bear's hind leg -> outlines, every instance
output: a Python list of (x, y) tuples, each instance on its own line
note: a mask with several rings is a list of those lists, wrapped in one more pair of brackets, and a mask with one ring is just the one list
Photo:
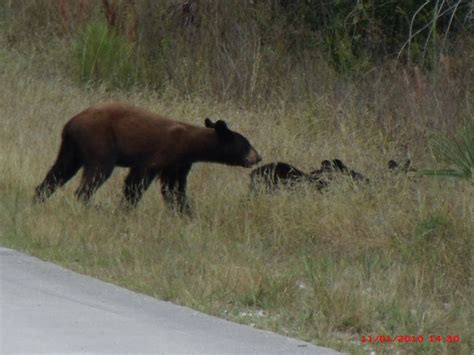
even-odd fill
[(34, 202), (42, 202), (53, 194), (57, 188), (61, 187), (75, 175), (81, 167), (82, 163), (72, 143), (68, 140), (64, 139), (61, 145), (57, 160), (48, 172), (42, 183), (36, 187), (35, 191)]
[(91, 197), (97, 190), (110, 176), (114, 168), (114, 164), (108, 164), (106, 165), (85, 166), (83, 174), (79, 188), (75, 191), (77, 198), (86, 203), (88, 203)]

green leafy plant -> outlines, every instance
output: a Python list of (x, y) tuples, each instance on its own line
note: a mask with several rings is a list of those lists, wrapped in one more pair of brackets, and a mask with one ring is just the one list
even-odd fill
[(443, 136), (437, 137), (433, 139), (432, 146), (437, 158), (450, 164), (451, 168), (447, 169), (423, 170), (422, 174), (426, 175), (443, 176), (463, 178), (474, 183), (474, 122), (470, 122), (467, 127), (460, 132), (457, 136), (451, 139)]
[(81, 81), (97, 84), (102, 84), (111, 88), (113, 87), (126, 88), (131, 86), (139, 80), (142, 69), (133, 44), (124, 37), (111, 30), (104, 21), (97, 21), (89, 24), (79, 33), (73, 46), (73, 54), (77, 75)]

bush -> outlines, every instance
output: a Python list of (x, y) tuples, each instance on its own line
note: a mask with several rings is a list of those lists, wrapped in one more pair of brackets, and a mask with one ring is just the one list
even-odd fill
[(426, 170), (422, 172), (426, 175), (445, 176), (457, 177), (465, 179), (474, 183), (474, 120), (454, 138), (450, 139), (446, 137), (440, 136), (433, 139), (432, 145), (435, 153), (438, 159), (448, 163), (452, 167), (449, 169)]
[(78, 35), (74, 40), (73, 49), (73, 58), (76, 75), (81, 81), (94, 84), (102, 84), (109, 88), (127, 88), (137, 83), (140, 78), (143, 71), (143, 67), (140, 62), (139, 55), (137, 48), (124, 37), (111, 30), (104, 21), (96, 21), (87, 25)]

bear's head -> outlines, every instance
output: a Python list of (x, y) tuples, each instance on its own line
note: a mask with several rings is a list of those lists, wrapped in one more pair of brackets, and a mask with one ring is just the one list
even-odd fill
[(389, 160), (388, 165), (388, 169), (392, 171), (396, 171), (400, 167), (398, 163), (394, 160)]
[(327, 173), (340, 172), (347, 173), (348, 169), (343, 162), (339, 159), (335, 159), (333, 160), (325, 160), (321, 162), (321, 166), (319, 170), (316, 170), (312, 172), (313, 174), (322, 173)]
[(339, 159), (334, 159), (333, 161), (332, 159), (332, 164), (336, 171), (339, 171), (344, 173), (348, 173), (349, 170), (345, 164)]
[(397, 161), (393, 160), (389, 160), (388, 165), (388, 169), (393, 172), (402, 172), (406, 173), (411, 172), (416, 172), (417, 170), (411, 166), (411, 160), (407, 159), (403, 164), (404, 165), (399, 164)]
[(255, 149), (245, 137), (240, 134), (229, 129), (225, 121), (219, 120), (214, 123), (209, 118), (205, 118), (205, 127), (215, 130), (220, 143), (219, 148), (219, 161), (225, 164), (244, 167), (248, 168), (259, 163), (262, 159), (261, 157)]

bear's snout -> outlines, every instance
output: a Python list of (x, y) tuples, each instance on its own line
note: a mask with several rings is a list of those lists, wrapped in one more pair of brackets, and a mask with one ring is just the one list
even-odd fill
[(245, 167), (249, 168), (250, 167), (257, 164), (262, 161), (262, 158), (255, 149), (251, 149), (245, 160)]

